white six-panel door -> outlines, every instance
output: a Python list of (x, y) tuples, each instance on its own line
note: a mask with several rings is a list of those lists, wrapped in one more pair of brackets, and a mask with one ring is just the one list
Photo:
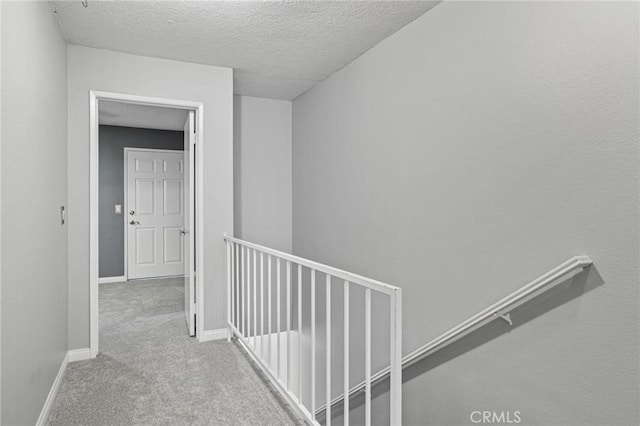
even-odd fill
[(184, 155), (183, 151), (170, 151), (126, 149), (127, 175), (126, 183), (127, 191), (127, 267), (128, 279), (149, 278), (168, 276), (183, 275), (185, 271), (185, 256), (183, 232), (184, 222)]

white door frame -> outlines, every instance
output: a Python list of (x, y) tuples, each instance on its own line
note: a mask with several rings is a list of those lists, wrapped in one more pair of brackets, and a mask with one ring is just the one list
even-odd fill
[(184, 149), (178, 150), (147, 148), (124, 147), (124, 191), (123, 210), (124, 232), (124, 280), (128, 281), (128, 228), (128, 210), (129, 212), (128, 203), (128, 166), (127, 162), (128, 160), (127, 156), (129, 151), (140, 151), (154, 153), (184, 153)]
[(195, 111), (197, 124), (196, 159), (196, 172), (195, 176), (196, 188), (195, 200), (196, 230), (194, 234), (196, 249), (197, 316), (196, 333), (196, 338), (200, 340), (200, 334), (203, 329), (204, 319), (203, 304), (204, 263), (203, 259), (204, 245), (203, 184), (204, 180), (202, 151), (204, 120), (203, 102), (179, 100), (91, 90), (89, 94), (90, 138), (90, 261), (89, 269), (90, 303), (90, 357), (95, 358), (99, 352), (98, 339), (99, 332), (98, 321), (98, 309), (99, 247), (98, 243), (99, 227), (98, 205), (99, 201), (99, 130), (98, 101), (102, 100), (115, 101), (150, 106), (176, 108)]

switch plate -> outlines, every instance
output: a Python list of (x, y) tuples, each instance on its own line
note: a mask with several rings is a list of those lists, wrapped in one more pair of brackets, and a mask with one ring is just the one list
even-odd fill
[(120, 204), (116, 204), (115, 207), (115, 214), (122, 214), (122, 206)]

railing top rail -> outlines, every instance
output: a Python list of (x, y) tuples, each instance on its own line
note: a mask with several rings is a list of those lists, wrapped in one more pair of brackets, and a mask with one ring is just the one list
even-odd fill
[(253, 243), (234, 237), (229, 236), (225, 234), (224, 239), (230, 242), (237, 243), (246, 247), (260, 251), (264, 253), (273, 255), (292, 262), (336, 277), (377, 291), (386, 294), (390, 294), (401, 289), (400, 288), (389, 284), (366, 277), (348, 272), (343, 270), (283, 252)]

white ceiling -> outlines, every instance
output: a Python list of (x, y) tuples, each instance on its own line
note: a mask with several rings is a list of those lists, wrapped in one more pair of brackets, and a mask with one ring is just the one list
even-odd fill
[(154, 129), (183, 131), (186, 120), (188, 114), (186, 110), (170, 108), (141, 105), (121, 102), (105, 101), (99, 101), (98, 111), (99, 115), (99, 124)]
[(53, 1), (53, 7), (62, 32), (69, 43), (142, 55), (234, 68), (235, 94), (289, 100), (295, 98), (436, 5), (437, 1), (213, 1), (206, 2), (184, 1), (101, 1), (88, 0), (88, 8), (83, 7), (80, 1)]

